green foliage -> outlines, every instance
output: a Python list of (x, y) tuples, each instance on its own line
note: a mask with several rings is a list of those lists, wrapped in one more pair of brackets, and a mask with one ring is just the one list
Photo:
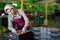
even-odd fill
[(28, 2), (29, 4), (33, 3), (33, 0), (28, 0)]

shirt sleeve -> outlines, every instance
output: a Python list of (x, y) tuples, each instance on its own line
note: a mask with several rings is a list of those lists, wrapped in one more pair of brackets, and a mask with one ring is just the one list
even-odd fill
[(28, 26), (29, 24), (29, 20), (27, 16), (26, 15), (23, 10), (20, 9), (19, 13), (22, 15), (25, 21), (25, 23), (24, 27)]
[(13, 29), (12, 20), (11, 22), (11, 18), (12, 17), (8, 16), (8, 29), (11, 30)]

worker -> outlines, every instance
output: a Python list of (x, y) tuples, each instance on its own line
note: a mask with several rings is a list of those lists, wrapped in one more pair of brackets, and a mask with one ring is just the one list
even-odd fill
[[(17, 29), (21, 29), (22, 31), (22, 33), (26, 33), (26, 31), (29, 26), (29, 20), (27, 16), (26, 15), (23, 10), (19, 9), (18, 10), (14, 10), (14, 6), (9, 4), (7, 4), (6, 6), (5, 4), (4, 10), (6, 14), (7, 12), (8, 16), (8, 29), (12, 31), (11, 32), (16, 34), (17, 32), (16, 31)], [(14, 24), (16, 25), (13, 25)]]

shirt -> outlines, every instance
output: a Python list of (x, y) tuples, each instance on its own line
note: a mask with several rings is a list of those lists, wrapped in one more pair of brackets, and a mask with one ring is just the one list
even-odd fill
[[(21, 18), (22, 15), (25, 21), (25, 24), (24, 27), (27, 26), (29, 24), (29, 20), (23, 10), (20, 9), (18, 9), (19, 14), (17, 13), (14, 17), (14, 18)], [(13, 15), (8, 15), (8, 29), (11, 30), (13, 29), (13, 24), (12, 25)], [(19, 15), (19, 14), (21, 14)], [(21, 15), (21, 16), (20, 16)]]

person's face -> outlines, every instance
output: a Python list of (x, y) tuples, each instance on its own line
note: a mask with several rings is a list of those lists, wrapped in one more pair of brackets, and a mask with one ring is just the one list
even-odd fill
[(6, 10), (6, 13), (11, 14), (12, 14), (14, 13), (14, 9), (12, 8), (10, 8)]

